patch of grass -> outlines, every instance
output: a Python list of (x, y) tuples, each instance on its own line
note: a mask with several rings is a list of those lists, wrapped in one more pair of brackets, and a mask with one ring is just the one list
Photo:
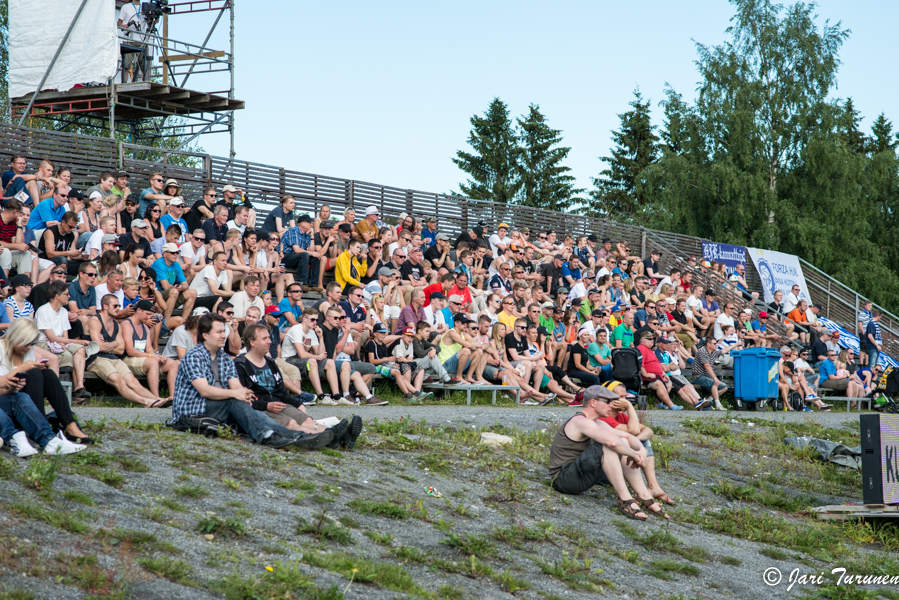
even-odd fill
[(308, 482), (299, 482), (291, 480), (283, 480), (275, 483), (275, 487), (290, 490), (296, 489), (307, 492), (311, 492), (315, 490), (315, 484)]
[(342, 453), (334, 449), (328, 448), (323, 448), (318, 451), (322, 454), (336, 458), (343, 459), (344, 457)]
[(445, 521), (441, 517), (438, 522), (433, 526), (438, 530), (446, 534), (448, 534), (455, 523), (454, 521)]
[(275, 600), (299, 598), (306, 600), (342, 600), (343, 595), (336, 586), (321, 588), (314, 584), (312, 578), (302, 573), (296, 563), (279, 562), (270, 566), (271, 570), (265, 569), (258, 575), (244, 577), (236, 570), (231, 574), (212, 584), (212, 588), (224, 595), (227, 600)]
[(414, 579), (406, 570), (399, 566), (352, 555), (336, 553), (323, 554), (311, 551), (303, 553), (302, 559), (304, 563), (338, 573), (357, 582), (375, 584), (381, 587), (395, 591), (426, 596), (428, 592), (419, 586)]
[(150, 468), (145, 465), (141, 460), (130, 457), (121, 457), (119, 461), (123, 469), (133, 472), (149, 472)]
[(344, 527), (351, 528), (359, 528), (360, 524), (357, 520), (349, 516), (342, 516), (337, 519)]
[(417, 478), (401, 473), (397, 473), (397, 476), (405, 480), (412, 482), (417, 482), (418, 480)]
[(67, 463), (72, 466), (91, 466), (104, 467), (109, 464), (109, 459), (105, 456), (93, 450), (87, 450), (89, 451), (82, 452), (69, 456)]
[(187, 508), (182, 504), (176, 500), (169, 497), (165, 497), (158, 500), (158, 504), (175, 512), (187, 512)]
[(306, 496), (306, 492), (298, 492), (294, 499), (290, 499), (290, 503), (295, 505), (299, 505), (302, 503)]
[(652, 447), (654, 452), (656, 465), (660, 468), (665, 469), (669, 468), (671, 460), (680, 459), (683, 448), (673, 443), (663, 440), (654, 438), (652, 441)]
[(785, 551), (778, 548), (774, 548), (766, 547), (759, 550), (759, 554), (770, 558), (776, 560), (785, 560), (790, 559), (791, 555)]
[(93, 500), (88, 494), (75, 490), (67, 490), (62, 493), (63, 497), (70, 501), (75, 502), (89, 506), (96, 506)]
[(684, 511), (678, 513), (678, 520), (699, 525), (705, 530), (771, 546), (790, 549), (805, 553), (826, 562), (830, 562), (846, 553), (847, 549), (838, 527), (811, 522), (797, 525), (769, 514), (747, 509), (732, 509), (700, 512), (697, 508), (691, 513)]
[(205, 487), (200, 484), (190, 485), (186, 484), (172, 488), (173, 493), (181, 497), (197, 499), (207, 497), (209, 494)]
[(370, 530), (364, 531), (364, 535), (370, 539), (377, 544), (384, 546), (391, 546), (395, 538), (395, 536), (391, 534), (383, 534)]
[[(708, 436), (722, 438), (730, 436), (730, 431), (726, 425), (709, 419), (687, 419), (681, 422), (683, 426), (688, 428), (704, 436)], [(655, 448), (655, 443), (652, 444)]]
[(739, 566), (742, 564), (741, 560), (734, 557), (727, 556), (723, 556), (718, 559), (721, 563), (732, 566)]
[(110, 487), (121, 488), (125, 481), (124, 475), (111, 470), (107, 470), (99, 473), (97, 479)]
[(450, 462), (441, 455), (433, 451), (432, 450), (429, 454), (421, 458), (419, 464), (420, 469), (443, 474), (449, 474)]
[(97, 557), (92, 555), (82, 556), (67, 554), (58, 554), (55, 558), (55, 570), (58, 571), (57, 580), (66, 585), (73, 585), (96, 597), (116, 597), (121, 599), (124, 595), (124, 591), (116, 581), (113, 572), (102, 570), (98, 565)]
[(444, 584), (437, 591), (437, 596), (442, 599), (449, 600), (462, 600), (462, 591), (450, 585)]
[(205, 534), (216, 534), (233, 537), (241, 537), (246, 535), (246, 528), (243, 522), (237, 518), (231, 517), (224, 519), (214, 515), (201, 518), (197, 525), (197, 530)]
[(35, 598), (34, 593), (28, 590), (17, 589), (15, 590), (11, 590), (0, 592), (0, 600), (32, 600)]
[(342, 545), (354, 545), (355, 541), (350, 533), (348, 529), (335, 524), (323, 512), (316, 516), (316, 520), (311, 523), (300, 517), (297, 517), (297, 524), (294, 531), (298, 534), (309, 534), (320, 540), (334, 541)]
[(496, 556), (496, 548), (492, 542), (487, 538), (472, 534), (461, 534), (451, 533), (442, 543), (457, 549), (467, 556)]
[(527, 490), (527, 484), (523, 480), (519, 479), (514, 471), (506, 471), (494, 477), (495, 478), (486, 484), (491, 493), (484, 499), (488, 501), (503, 502), (521, 502)]
[(519, 549), (524, 548), (526, 542), (548, 542), (552, 540), (553, 536), (552, 532), (546, 529), (524, 527), (520, 525), (516, 527), (494, 529), (491, 533), (492, 537), (498, 541)]
[(378, 502), (359, 499), (355, 499), (346, 504), (351, 508), (358, 513), (362, 514), (386, 517), (387, 518), (401, 520), (410, 518), (409, 511), (402, 507), (389, 502)]
[(193, 572), (193, 568), (184, 561), (171, 558), (167, 556), (150, 558), (138, 558), (137, 562), (147, 570), (158, 576), (183, 585), (190, 585), (193, 583), (189, 579)]
[(41, 455), (30, 460), (26, 468), (22, 474), (22, 483), (27, 487), (37, 490), (47, 490), (52, 489), (52, 486), (57, 476), (58, 461)]
[(414, 563), (427, 563), (429, 556), (429, 554), (417, 548), (403, 545), (402, 546), (389, 548), (391, 553), (405, 564)]
[(88, 525), (79, 520), (69, 512), (50, 510), (41, 505), (32, 502), (30, 503), (15, 503), (10, 505), (9, 509), (30, 519), (43, 521), (52, 526), (62, 529), (71, 533), (79, 534), (88, 531)]
[(337, 501), (333, 497), (327, 496), (320, 494), (316, 494), (311, 497), (313, 501), (321, 503), (332, 503)]
[(605, 549), (611, 555), (635, 565), (641, 566), (643, 564), (639, 559), (639, 551), (635, 549), (627, 550), (622, 550), (614, 547)]
[(0, 458), (0, 479), (4, 479), (7, 480), (12, 479), (15, 475), (17, 470), (16, 467), (17, 466), (14, 462), (15, 459), (10, 460), (5, 458)]
[(595, 592), (601, 592), (603, 587), (614, 587), (612, 583), (606, 580), (596, 578), (591, 568), (593, 559), (589, 558), (581, 559), (577, 550), (572, 556), (567, 552), (562, 552), (561, 560), (557, 560), (552, 563), (545, 562), (537, 558), (531, 558), (543, 572), (560, 581), (572, 589)]
[(495, 574), (494, 579), (500, 586), (503, 591), (513, 595), (518, 591), (531, 589), (531, 585), (526, 581), (518, 578), (511, 574), (510, 568), (505, 571), (506, 572)]
[(221, 480), (224, 485), (232, 490), (237, 491), (241, 491), (241, 482), (226, 478), (223, 477)]
[(646, 573), (654, 577), (665, 580), (675, 580), (670, 574), (677, 573), (681, 573), (693, 576), (699, 576), (700, 569), (690, 564), (664, 559), (659, 559), (651, 562), (648, 567)]
[(746, 502), (751, 502), (787, 512), (797, 512), (810, 506), (815, 506), (820, 503), (814, 498), (802, 494), (792, 495), (788, 490), (779, 490), (764, 482), (757, 481), (758, 487), (752, 486), (737, 486), (727, 481), (720, 481), (715, 485), (711, 486), (712, 490), (721, 495), (733, 500), (740, 500)]

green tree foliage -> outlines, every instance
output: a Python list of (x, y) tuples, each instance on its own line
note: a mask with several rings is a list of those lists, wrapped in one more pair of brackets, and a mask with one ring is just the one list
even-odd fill
[(619, 115), (621, 125), (620, 130), (612, 132), (614, 145), (611, 151), (612, 156), (601, 159), (610, 166), (600, 173), (600, 177), (592, 179), (596, 189), (591, 191), (590, 195), (593, 199), (592, 208), (594, 213), (600, 215), (610, 215), (617, 219), (631, 220), (648, 205), (649, 199), (642, 185), (645, 169), (656, 160), (658, 138), (651, 123), (650, 102), (643, 100), (639, 90), (634, 90), (634, 100), (629, 104), (633, 109)]
[(487, 200), (502, 203), (513, 203), (521, 187), (517, 164), (520, 150), (507, 105), (498, 98), (494, 99), (483, 116), (475, 115), (470, 118), (472, 128), (467, 142), (475, 152), (457, 151), (457, 157), (452, 161), (469, 176), (468, 182), (460, 185), (461, 194), (475, 200)]
[(858, 154), (865, 154), (869, 151), (870, 145), (870, 140), (861, 130), (860, 126), (863, 119), (855, 108), (851, 97), (845, 101), (839, 126), (844, 144), (852, 151)]
[(892, 130), (892, 124), (882, 112), (872, 124), (872, 133), (871, 150), (873, 153), (890, 152), (895, 152), (896, 147), (899, 146), (899, 141)]
[(562, 140), (561, 132), (550, 127), (537, 105), (531, 104), (527, 115), (517, 119), (519, 144), (518, 176), (521, 183), (520, 196), (520, 203), (526, 206), (557, 211), (567, 211), (580, 201), (574, 197), (584, 191), (574, 187), (575, 178), (569, 174), (570, 169), (562, 164), (570, 152), (570, 148), (561, 146)]

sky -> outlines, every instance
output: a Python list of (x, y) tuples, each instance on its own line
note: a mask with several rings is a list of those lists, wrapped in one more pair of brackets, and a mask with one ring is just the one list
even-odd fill
[[(304, 2), (269, 0), (264, 3), (235, 3), (235, 96), (247, 103), (236, 115), (236, 158), (295, 170), (430, 192), (455, 192), (466, 175), (451, 162), (457, 150), (467, 150), (471, 115), (483, 113), (495, 96), (506, 102), (513, 118), (526, 114), (529, 104), (537, 104), (553, 128), (560, 129), (570, 152), (567, 163), (581, 188), (592, 189), (591, 181), (605, 166), (598, 157), (610, 155), (611, 131), (619, 127), (618, 114), (628, 111), (635, 87), (653, 103), (653, 123), (661, 124), (660, 101), (667, 83), (692, 102), (698, 85), (696, 42), (712, 46), (724, 41), (733, 9), (725, 0), (692, 0), (686, 3), (651, 0), (637, 3), (496, 1), (417, 2)], [(899, 18), (899, 3), (873, 2), (852, 3), (824, 0), (817, 5), (820, 21), (840, 22), (852, 32), (842, 49), (836, 97), (851, 96), (864, 118), (865, 131), (881, 111), (899, 123), (899, 82), (892, 75), (893, 29)], [(171, 38), (202, 42), (214, 12), (171, 17)], [(230, 152), (228, 134), (213, 134), (200, 139), (203, 150), (224, 157)], [(213, 75), (193, 77), (189, 86), (207, 90), (226, 89)], [(227, 49), (227, 23), (223, 20), (208, 47)]]

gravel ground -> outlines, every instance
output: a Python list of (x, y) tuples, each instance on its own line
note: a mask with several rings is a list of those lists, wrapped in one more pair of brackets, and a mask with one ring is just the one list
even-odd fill
[[(804, 493), (813, 505), (857, 500), (858, 476), (792, 453), (777, 440), (784, 433), (821, 432), (854, 444), (849, 428), (858, 414), (692, 413), (649, 412), (647, 421), (658, 431), (654, 444), (669, 466), (659, 468), (661, 485), (679, 502), (670, 523), (630, 521), (615, 510), (611, 488), (598, 487), (581, 496), (564, 497), (548, 489), (545, 463), (555, 424), (574, 410), (535, 407), (526, 409), (453, 406), (367, 408), (319, 407), (309, 410), (313, 417), (359, 413), (369, 424), (355, 452), (273, 451), (237, 440), (209, 439), (159, 428), (169, 410), (78, 408), (77, 413), (104, 441), (86, 453), (59, 460), (57, 480), (35, 490), (43, 460), (30, 463), (0, 454), (0, 477), (5, 479), (0, 505), (0, 543), (15, 550), (0, 559), (0, 591), (30, 591), (34, 598), (114, 597), (119, 598), (318, 598), (383, 599), (409, 596), (455, 598), (576, 598), (762, 598), (796, 596), (816, 588), (767, 587), (761, 577), (768, 567), (814, 573), (879, 550), (878, 546), (857, 546), (846, 534), (845, 547), (800, 549), (787, 535), (782, 544), (747, 541), (743, 532), (716, 533), (716, 523), (695, 524), (704, 513), (726, 516), (741, 508), (787, 532), (823, 527), (797, 511), (771, 507), (771, 500), (741, 499), (714, 490), (723, 483), (746, 486), (783, 470), (774, 489), (786, 499)], [(478, 442), (482, 428), (512, 435), (513, 445), (494, 450)], [(443, 498), (428, 496), (428, 486), (438, 489)]]

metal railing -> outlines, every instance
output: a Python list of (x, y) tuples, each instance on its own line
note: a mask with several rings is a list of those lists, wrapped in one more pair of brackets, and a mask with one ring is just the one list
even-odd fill
[[(261, 220), (285, 193), (295, 197), (297, 210), (317, 214), (326, 203), (337, 220), (346, 208), (362, 209), (371, 204), (379, 206), (384, 220), (392, 220), (404, 212), (419, 217), (439, 215), (442, 231), (455, 235), (482, 220), (493, 226), (505, 221), (519, 228), (528, 227), (532, 230), (551, 230), (572, 235), (590, 234), (629, 242), (635, 253), (645, 256), (652, 248), (663, 252), (662, 264), (686, 269), (686, 257), (692, 255), (701, 261), (703, 241), (699, 238), (581, 215), (561, 213), (514, 205), (497, 204), (451, 195), (400, 188), (359, 181), (294, 171), (275, 166), (202, 154), (117, 143), (108, 139), (0, 124), (1, 146), (6, 153), (24, 154), (31, 162), (46, 158), (71, 168), (75, 186), (94, 185), (98, 174), (115, 166), (132, 171), (131, 188), (136, 191), (146, 186), (136, 175), (157, 171), (178, 179), (187, 200), (200, 199), (203, 187), (231, 184), (243, 189), (252, 202)], [(854, 332), (858, 310), (867, 299), (802, 259), (804, 273), (813, 299), (825, 306), (822, 314)], [(762, 303), (751, 303), (721, 279), (700, 270), (694, 272), (694, 282), (712, 286), (740, 308), (753, 305), (755, 311), (764, 310)], [(875, 304), (884, 314), (881, 324), (886, 351), (899, 356), (899, 317)], [(752, 263), (747, 261), (747, 283), (750, 290), (762, 292), (760, 279)], [(197, 167), (174, 165), (170, 159), (175, 156), (196, 161)], [(771, 324), (775, 331), (782, 333), (778, 326)]]

